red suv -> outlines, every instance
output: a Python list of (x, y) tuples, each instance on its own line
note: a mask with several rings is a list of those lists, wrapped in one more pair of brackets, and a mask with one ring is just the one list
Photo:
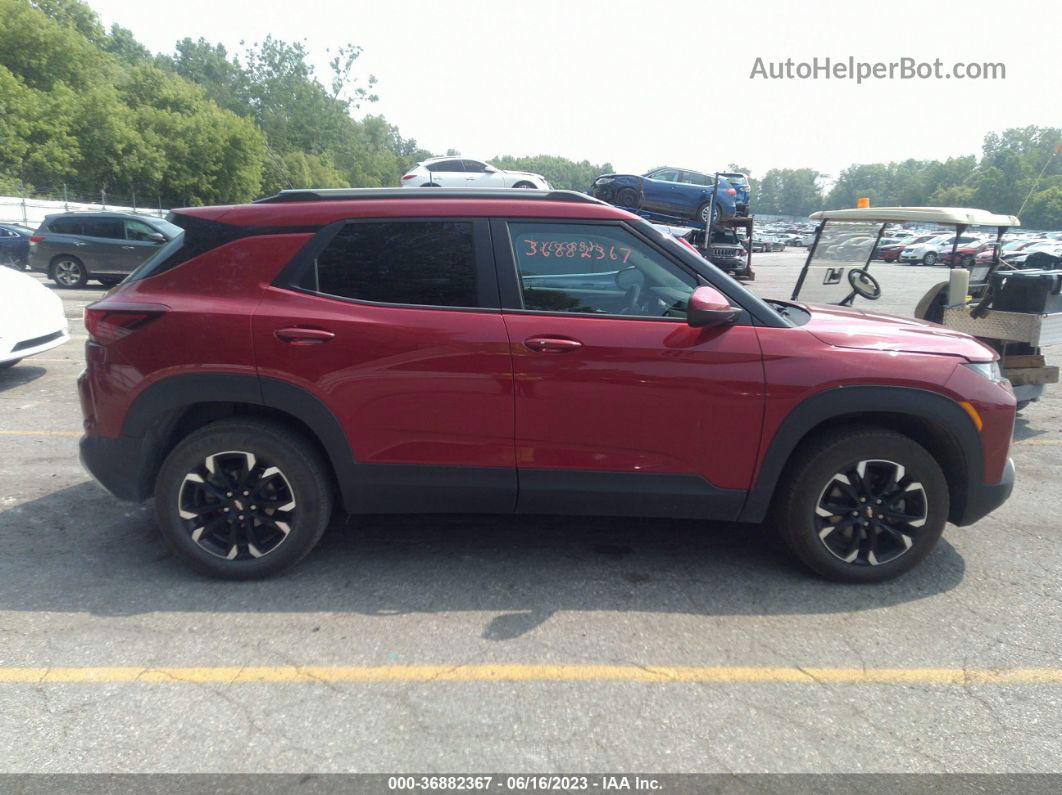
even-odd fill
[(668, 517), (760, 523), (769, 517), (801, 560), (824, 577), (851, 582), (882, 581), (910, 569), (933, 548), (947, 522), (971, 524), (1001, 504), (1011, 492), (1014, 469), (1008, 458), (1016, 402), (989, 349), (969, 336), (924, 323), (838, 307), (761, 300), (684, 246), (638, 217), (577, 193), (406, 189), (398, 190), (288, 191), (250, 205), (177, 210), (169, 219), (184, 231), (86, 312), (87, 368), (79, 381), (85, 431), (80, 448), (85, 466), (113, 495), (133, 501), (155, 497), (158, 523), (171, 546), (204, 573), (238, 579), (269, 575), (296, 563), (316, 545), (337, 502), (347, 514), (465, 512)]

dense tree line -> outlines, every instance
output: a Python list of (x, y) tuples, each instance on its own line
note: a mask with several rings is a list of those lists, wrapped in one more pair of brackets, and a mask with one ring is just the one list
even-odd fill
[(944, 206), (975, 207), (1008, 214), (1020, 214), (1023, 223), (1031, 228), (1062, 229), (1062, 155), (1055, 150), (1062, 141), (1062, 129), (1030, 126), (991, 133), (985, 137), (981, 157), (969, 156), (949, 158), (945, 161), (923, 160), (853, 165), (843, 170), (827, 192), (824, 188), (828, 176), (810, 169), (770, 169), (761, 179), (753, 180), (755, 210), (762, 213), (805, 215), (816, 209), (854, 207), (858, 198), (869, 197), (873, 206)]
[[(143, 201), (170, 205), (243, 201), (287, 187), (394, 186), (412, 164), (431, 155), (380, 115), (354, 116), (376, 100), (374, 77), (358, 80), (356, 68), (361, 48), (347, 44), (331, 54), (327, 76), (316, 75), (303, 44), (268, 38), (236, 54), (203, 39), (178, 41), (172, 54), (153, 54), (119, 24), (104, 31), (94, 11), (82, 0), (0, 0), (0, 193), (17, 189), (54, 193), (65, 183), (81, 194), (140, 195)], [(966, 205), (1015, 214), (1032, 192), (1020, 215), (1029, 227), (1062, 228), (1062, 155), (1047, 161), (1062, 136), (1059, 128), (1029, 127), (988, 134), (980, 157), (851, 165), (833, 179), (810, 168), (772, 169), (753, 181), (753, 207), (756, 212), (804, 215), (817, 209), (854, 206), (857, 197), (868, 196), (874, 205)], [(545, 155), (522, 157), (501, 154), (492, 161), (496, 166), (542, 173), (555, 187), (586, 191), (596, 175), (614, 170), (612, 166)]]

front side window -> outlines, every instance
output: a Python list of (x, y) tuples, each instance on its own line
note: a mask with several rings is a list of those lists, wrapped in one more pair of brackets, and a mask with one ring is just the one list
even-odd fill
[(486, 164), (478, 161), (468, 160), (463, 160), (463, 167), (465, 172), (480, 173), (485, 173), (487, 169)]
[(446, 307), (474, 307), (478, 306), (476, 268), (471, 221), (390, 221), (385, 222), (351, 223), (345, 226), (318, 256), (309, 270), (300, 277), (297, 287), (332, 296), (371, 302)]
[(698, 283), (695, 277), (620, 226), (589, 224), (512, 222), (509, 228), (525, 309), (538, 311), (685, 319), (688, 299)]
[(143, 222), (134, 220), (127, 220), (125, 223), (125, 235), (127, 240), (142, 241), (148, 241), (152, 240), (152, 235), (159, 234), (158, 230)]
[(651, 178), (658, 181), (675, 182), (679, 180), (679, 173), (677, 170), (669, 169), (662, 169), (647, 175)]

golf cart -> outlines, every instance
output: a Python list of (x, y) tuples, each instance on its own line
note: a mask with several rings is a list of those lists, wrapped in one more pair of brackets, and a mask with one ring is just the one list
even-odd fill
[[(1062, 270), (1039, 271), (1015, 270), (999, 259), (1000, 242), (1008, 228), (1021, 225), (1018, 218), (975, 209), (894, 207), (845, 209), (815, 212), (809, 217), (820, 222), (792, 295), (792, 300), (850, 306), (857, 296), (873, 301), (881, 296), (881, 287), (869, 271), (874, 250), (889, 223), (931, 223), (955, 228), (949, 280), (933, 286), (918, 303), (913, 316), (973, 335), (999, 352), (1004, 376), (1011, 380), (1020, 410), (1043, 395), (1047, 384), (1059, 382), (1059, 368), (1046, 366), (1040, 348), (1062, 342)], [(959, 238), (972, 226), (993, 227), (997, 245), (991, 262), (966, 268), (958, 264)]]

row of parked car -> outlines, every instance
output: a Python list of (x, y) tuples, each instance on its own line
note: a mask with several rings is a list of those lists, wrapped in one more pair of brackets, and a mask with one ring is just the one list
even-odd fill
[(911, 233), (882, 239), (874, 251), (874, 258), (906, 265), (959, 265), (969, 268), (976, 263), (981, 264), (991, 262), (997, 248), (1000, 248), (1000, 259), (1016, 267), (1022, 267), (1031, 255), (1040, 252), (1050, 257), (1062, 257), (1062, 239), (1059, 232), (1033, 236), (1009, 236), (1002, 241), (1002, 246), (993, 238), (978, 234), (960, 235), (926, 232), (921, 234)]

